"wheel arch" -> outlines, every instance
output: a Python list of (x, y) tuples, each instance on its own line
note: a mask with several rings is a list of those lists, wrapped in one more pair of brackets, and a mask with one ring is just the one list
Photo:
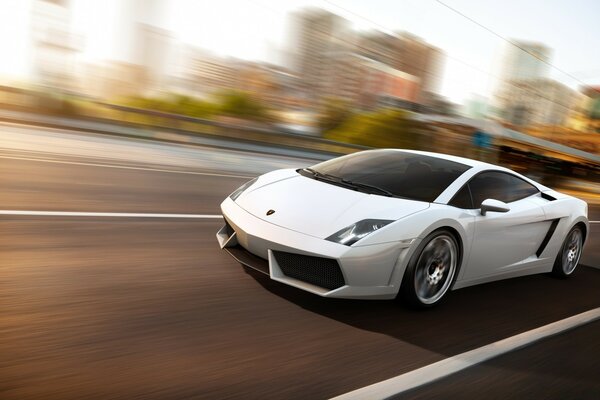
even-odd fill
[(444, 230), (450, 232), (456, 241), (458, 246), (458, 255), (457, 266), (455, 274), (450, 288), (451, 290), (453, 286), (457, 279), (462, 268), (463, 259), (464, 255), (464, 244), (463, 239), (461, 235), (457, 229), (451, 226), (447, 225), (448, 226), (442, 226), (435, 229), (428, 234), (427, 237), (432, 234), (436, 232)]
[(464, 259), (464, 256), (467, 252), (466, 243), (467, 245), (467, 233), (464, 228), (454, 220), (446, 219), (433, 224), (420, 235), (421, 239), (424, 239), (433, 233), (440, 230), (447, 230), (453, 235), (457, 242), (459, 253), (459, 259), (457, 265), (457, 270), (455, 276), (455, 281), (461, 271)]
[[(464, 250), (463, 238), (459, 230), (452, 226), (442, 224), (432, 229), (428, 229), (427, 232), (419, 236), (420, 240), (414, 251), (410, 254), (402, 275), (397, 296), (408, 302), (411, 306), (419, 308), (427, 308), (432, 306), (443, 300), (448, 291), (452, 290), (457, 278), (462, 265)], [(419, 257), (424, 248), (429, 241), (429, 237), (433, 240), (432, 236), (437, 234), (442, 234), (451, 236), (455, 240), (458, 254), (458, 258), (454, 275), (450, 284), (442, 298), (438, 299), (435, 303), (429, 304), (424, 304), (414, 298), (414, 293), (415, 289), (412, 288), (413, 282), (411, 275), (414, 273), (414, 264), (410, 264), (417, 262), (415, 257)], [(410, 282), (405, 280), (408, 271)]]
[[(551, 274), (560, 279), (565, 279), (572, 275), (580, 260), (580, 259), (588, 232), (589, 232), (589, 227), (587, 219), (579, 217), (569, 228), (565, 236), (562, 240), (561, 244), (556, 255), (552, 269)], [(579, 251), (577, 262), (569, 272), (564, 272), (564, 260), (561, 260), (564, 249), (568, 238), (570, 234), (575, 228), (580, 228), (582, 235), (582, 241), (581, 248)]]
[(573, 229), (575, 227), (580, 227), (582, 231), (583, 237), (583, 244), (585, 244), (588, 234), (588, 226), (582, 221), (578, 221), (573, 225)]

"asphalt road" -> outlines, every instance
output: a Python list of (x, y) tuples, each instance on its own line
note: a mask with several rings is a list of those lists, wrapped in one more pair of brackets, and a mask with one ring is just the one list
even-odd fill
[(598, 399), (600, 388), (598, 381), (599, 365), (597, 357), (587, 356), (600, 354), (600, 322), (597, 321), (584, 328), (575, 329), (558, 336), (552, 337), (515, 352), (509, 353), (431, 384), (394, 397), (394, 400), (409, 399), (413, 400), (458, 398), (487, 399), (505, 399), (509, 398), (532, 399)]
[[(393, 301), (355, 301), (323, 299), (248, 272), (218, 248), (214, 234), (221, 225), (220, 220), (142, 219), (75, 217), (5, 216), (0, 216), (0, 399), (138, 399), (225, 398), (326, 398), (371, 384), (451, 356), (599, 306), (600, 268), (599, 242), (600, 230), (596, 224), (582, 264), (574, 278), (564, 281), (545, 276), (531, 276), (454, 291), (443, 306), (424, 312), (412, 311)], [(0, 142), (0, 210), (39, 210), (217, 214), (220, 201), (250, 176), (277, 167), (307, 165), (311, 160), (186, 147), (67, 135), (53, 131), (36, 132), (4, 128)], [(504, 388), (505, 392), (488, 392), (494, 397), (508, 398), (538, 383), (550, 382), (562, 395), (577, 387), (577, 398), (599, 398), (600, 386), (589, 371), (600, 371), (599, 351), (597, 342), (598, 323), (590, 324), (468, 370), (412, 393), (415, 397), (460, 392), (468, 384), (472, 394), (482, 394), (487, 387)], [(591, 207), (591, 219), (600, 220), (600, 207)], [(558, 361), (563, 359), (569, 371), (561, 371)], [(574, 379), (577, 368), (587, 372)]]

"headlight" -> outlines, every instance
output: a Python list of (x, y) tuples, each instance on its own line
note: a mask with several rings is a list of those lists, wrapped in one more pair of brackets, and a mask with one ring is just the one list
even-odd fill
[(257, 178), (255, 178), (247, 182), (231, 193), (229, 197), (233, 200), (235, 201), (246, 189), (256, 182)]
[(341, 230), (330, 236), (326, 240), (350, 246), (371, 233), (387, 225), (394, 221), (390, 220), (367, 219), (358, 222)]

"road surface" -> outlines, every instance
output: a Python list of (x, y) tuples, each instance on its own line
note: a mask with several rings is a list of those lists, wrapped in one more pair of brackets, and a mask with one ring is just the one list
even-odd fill
[[(331, 397), (389, 378), (490, 343), (600, 306), (600, 252), (600, 226), (596, 223), (581, 266), (574, 278), (564, 281), (541, 275), (509, 280), (452, 292), (444, 306), (424, 312), (411, 311), (394, 301), (356, 301), (323, 299), (246, 271), (217, 247), (215, 233), (223, 223), (218, 219), (130, 218), (0, 215), (0, 399), (81, 399), (282, 398), (299, 399)], [(251, 176), (275, 168), (310, 165), (310, 156), (301, 159), (145, 142), (3, 125), (0, 132), (0, 210), (25, 210), (197, 214), (217, 214), (220, 201)], [(409, 393), (418, 398), (456, 394), (522, 396), (530, 388), (548, 384), (534, 392), (545, 398), (563, 398), (572, 392), (576, 398), (599, 398), (600, 384), (591, 371), (600, 371), (599, 323), (592, 323), (485, 363)], [(600, 207), (593, 206), (590, 219), (600, 220)]]

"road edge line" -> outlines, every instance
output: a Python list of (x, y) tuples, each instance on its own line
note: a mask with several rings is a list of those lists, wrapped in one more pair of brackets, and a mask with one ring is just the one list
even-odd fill
[(68, 217), (98, 217), (121, 218), (170, 218), (193, 219), (222, 219), (222, 216), (217, 214), (185, 214), (153, 213), (129, 213), (107, 212), (81, 212), (59, 211), (39, 211), (33, 210), (29, 211), (23, 210), (0, 210), (0, 215), (27, 216), (45, 216)]
[(0, 155), (0, 159), (8, 159), (26, 161), (52, 163), (58, 164), (87, 166), (92, 167), (107, 168), (146, 171), (152, 172), (169, 173), (195, 175), (210, 176), (245, 179), (252, 179), (254, 176), (246, 175), (240, 175), (223, 173), (211, 172), (191, 171), (171, 169), (165, 169), (131, 165), (109, 164), (87, 162), (60, 160), (48, 158), (44, 158), (26, 157), (18, 156)]
[(397, 376), (332, 398), (334, 400), (377, 399), (385, 399), (436, 381), (501, 355), (535, 343), (541, 340), (592, 322), (600, 319), (600, 307), (518, 334), (437, 362)]

